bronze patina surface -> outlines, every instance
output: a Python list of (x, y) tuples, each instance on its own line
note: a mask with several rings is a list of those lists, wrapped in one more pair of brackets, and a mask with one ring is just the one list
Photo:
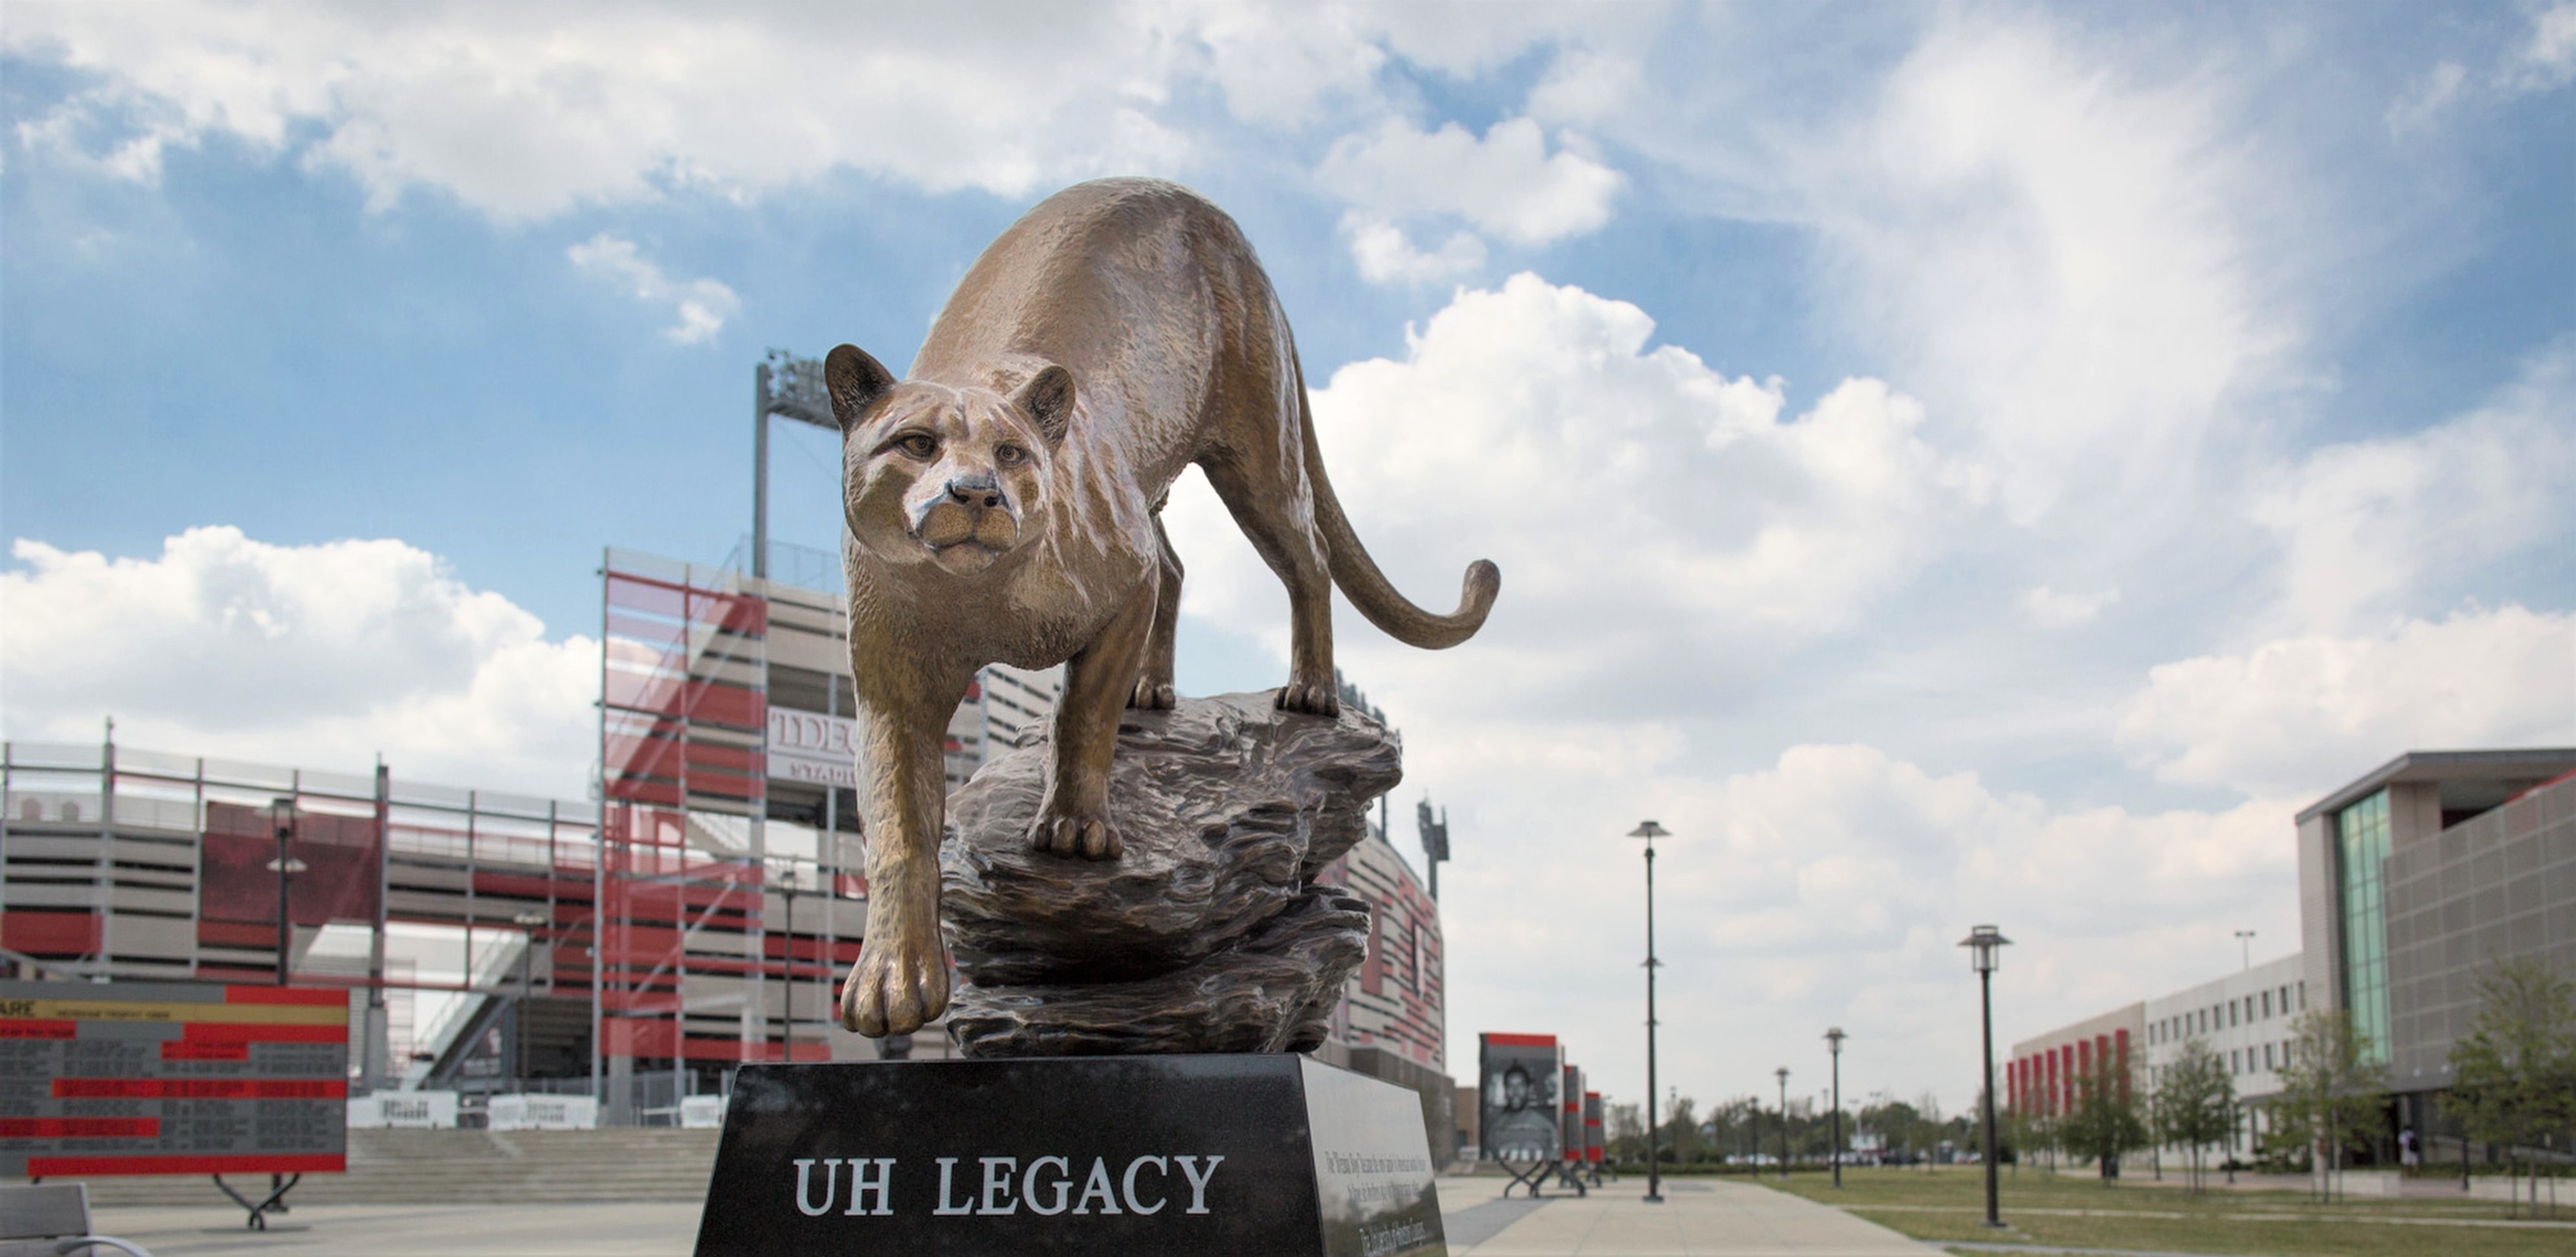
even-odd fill
[(1173, 637), (1182, 573), (1158, 517), (1173, 479), (1196, 463), (1290, 595), (1291, 676), (1274, 701), (1283, 711), (1336, 714), (1329, 593), (1336, 583), (1372, 624), (1415, 647), (1447, 648), (1479, 629), (1499, 589), (1498, 569), (1481, 559), (1468, 567), (1459, 608), (1443, 616), (1415, 607), (1389, 584), (1354, 535), (1323, 472), (1289, 326), (1252, 249), (1230, 217), (1191, 191), (1161, 180), (1115, 179), (1077, 185), (1043, 201), (987, 248), (951, 295), (904, 381), (853, 345), (828, 354), (825, 377), (844, 436), (845, 563), (864, 782), (869, 907), (864, 946), (842, 994), (843, 1022), (863, 1035), (905, 1034), (943, 1013), (950, 994), (939, 929), (944, 729), (977, 670), (994, 661), (1029, 668), (1069, 665), (1049, 736), (1046, 787), (1027, 837), (1036, 851), (1107, 861), (1122, 850), (1107, 792), (1121, 711), (1173, 706)]

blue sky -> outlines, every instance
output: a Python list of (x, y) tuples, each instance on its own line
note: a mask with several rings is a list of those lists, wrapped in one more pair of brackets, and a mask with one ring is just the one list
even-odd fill
[[(1614, 837), (1650, 813), (1680, 834), (1665, 866), (1678, 1079), (1704, 1098), (1753, 1090), (1812, 1039), (1743, 1027), (1844, 1023), (1870, 1088), (1967, 1100), (1955, 937), (1988, 918), (2023, 940), (2004, 978), (2007, 1038), (2215, 974), (2250, 925), (2269, 955), (2296, 945), (2289, 813), (2406, 748), (2576, 742), (2576, 4), (1304, 7), (1151, 3), (855, 13), (840, 6), (144, 6), (15, 4), (0, 35), (0, 345), (1, 715), (12, 738), (87, 738), (109, 712), (136, 745), (339, 767), (386, 757), (424, 776), (579, 796), (588, 760), (601, 546), (719, 562), (748, 530), (750, 373), (763, 350), (857, 343), (900, 365), (981, 244), (1054, 188), (1108, 173), (1184, 180), (1235, 214), (1264, 256), (1297, 332), (1332, 472), (1363, 536), (1403, 587), (1436, 604), (1471, 557), (1503, 565), (1504, 600), (1475, 644), (1421, 655), (1348, 622), (1341, 658), (1408, 734), (1409, 783), (1451, 806), (1458, 853), (1448, 894), (1454, 1054), (1480, 1029), (1560, 1029), (1613, 1090), (1635, 1090), (1633, 1008), (1601, 975), (1632, 972), (1633, 854)], [(1286, 631), (1280, 594), (1203, 490), (1186, 482), (1170, 516), (1189, 569), (1183, 689), (1275, 685)], [(782, 429), (774, 459), (774, 536), (834, 545), (833, 438)]]

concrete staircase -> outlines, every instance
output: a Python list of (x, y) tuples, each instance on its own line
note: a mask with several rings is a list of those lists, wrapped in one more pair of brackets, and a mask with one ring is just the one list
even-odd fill
[[(348, 1131), (348, 1173), (309, 1176), (288, 1196), (288, 1204), (415, 1204), (542, 1203), (584, 1201), (690, 1202), (704, 1198), (720, 1132), (714, 1129), (624, 1128), (589, 1131), (524, 1131), (357, 1129)], [(87, 1180), (94, 1207), (228, 1204), (206, 1177), (101, 1177)], [(246, 1196), (256, 1183), (265, 1192), (266, 1176), (226, 1176)]]

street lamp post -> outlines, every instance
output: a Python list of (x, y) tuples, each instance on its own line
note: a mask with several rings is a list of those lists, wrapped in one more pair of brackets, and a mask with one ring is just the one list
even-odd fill
[(2250, 972), (2250, 942), (2257, 932), (2250, 929), (2234, 931), (2235, 936), (2240, 942), (2243, 969)]
[(528, 1065), (526, 1015), (526, 1007), (532, 996), (532, 959), (538, 936), (535, 927), (547, 923), (549, 919), (545, 914), (534, 909), (523, 909), (513, 915), (513, 923), (519, 925), (524, 933), (521, 962), (521, 991), (513, 1011), (511, 1044), (514, 1069), (521, 1092), (527, 1091)]
[(1780, 1090), (1781, 1121), (1780, 1126), (1780, 1177), (1785, 1181), (1789, 1176), (1789, 1116), (1786, 1106), (1786, 1080), (1790, 1072), (1785, 1066), (1775, 1070)]
[(1996, 1110), (1994, 1092), (1993, 1043), (1991, 1009), (1991, 977), (1998, 964), (2000, 946), (2011, 944), (1994, 925), (1978, 925), (1958, 945), (1972, 949), (1972, 965), (1980, 977), (1983, 1036), (1983, 1080), (1981, 1088), (1986, 1215), (1982, 1226), (2001, 1229), (1998, 1195)]
[(1657, 1080), (1656, 1047), (1655, 971), (1659, 966), (1654, 947), (1652, 877), (1654, 855), (1653, 840), (1670, 834), (1653, 820), (1646, 820), (1627, 835), (1645, 841), (1646, 925), (1647, 953), (1645, 965), (1647, 972), (1647, 1082), (1646, 1119), (1648, 1130), (1648, 1182), (1644, 1202), (1661, 1204), (1659, 1162), (1659, 1123), (1653, 1108), (1660, 1093)]
[(796, 941), (794, 915), (799, 872), (793, 865), (779, 873), (778, 881), (784, 902), (785, 916), (785, 946), (783, 950), (782, 974), (785, 985), (785, 1034), (782, 1047), (782, 1061), (794, 1064), (795, 1000), (796, 985), (795, 964)]
[(277, 874), (276, 985), (287, 986), (290, 979), (292, 928), (289, 910), (289, 888), (291, 876), (306, 871), (308, 865), (289, 854), (289, 844), (293, 834), (295, 802), (292, 798), (282, 797), (273, 800), (272, 813), (278, 855), (264, 866)]
[(1824, 1036), (1828, 1042), (1832, 1063), (1831, 1103), (1832, 1107), (1830, 1158), (1832, 1166), (1833, 1185), (1837, 1189), (1842, 1188), (1841, 1155), (1843, 1147), (1839, 1093), (1839, 1055), (1843, 1041), (1847, 1036), (1840, 1027), (1831, 1027)]

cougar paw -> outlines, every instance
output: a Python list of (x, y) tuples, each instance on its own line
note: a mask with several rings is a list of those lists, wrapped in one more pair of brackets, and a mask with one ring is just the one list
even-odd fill
[(1030, 835), (1031, 847), (1040, 852), (1099, 861), (1119, 858), (1122, 850), (1121, 838), (1102, 812), (1055, 807), (1051, 802), (1044, 808)]
[(1276, 705), (1279, 709), (1323, 716), (1336, 716), (1339, 709), (1338, 693), (1330, 682), (1302, 683), (1293, 680), (1279, 691)]
[(862, 952), (845, 982), (841, 996), (841, 1019), (846, 1028), (869, 1038), (912, 1033), (945, 1012), (950, 997), (949, 977), (945, 958), (934, 937), (925, 946), (922, 941), (869, 933), (863, 942)]
[(1174, 686), (1167, 682), (1159, 682), (1152, 678), (1141, 678), (1129, 698), (1128, 706), (1135, 709), (1148, 710), (1167, 710), (1176, 706), (1176, 692)]

